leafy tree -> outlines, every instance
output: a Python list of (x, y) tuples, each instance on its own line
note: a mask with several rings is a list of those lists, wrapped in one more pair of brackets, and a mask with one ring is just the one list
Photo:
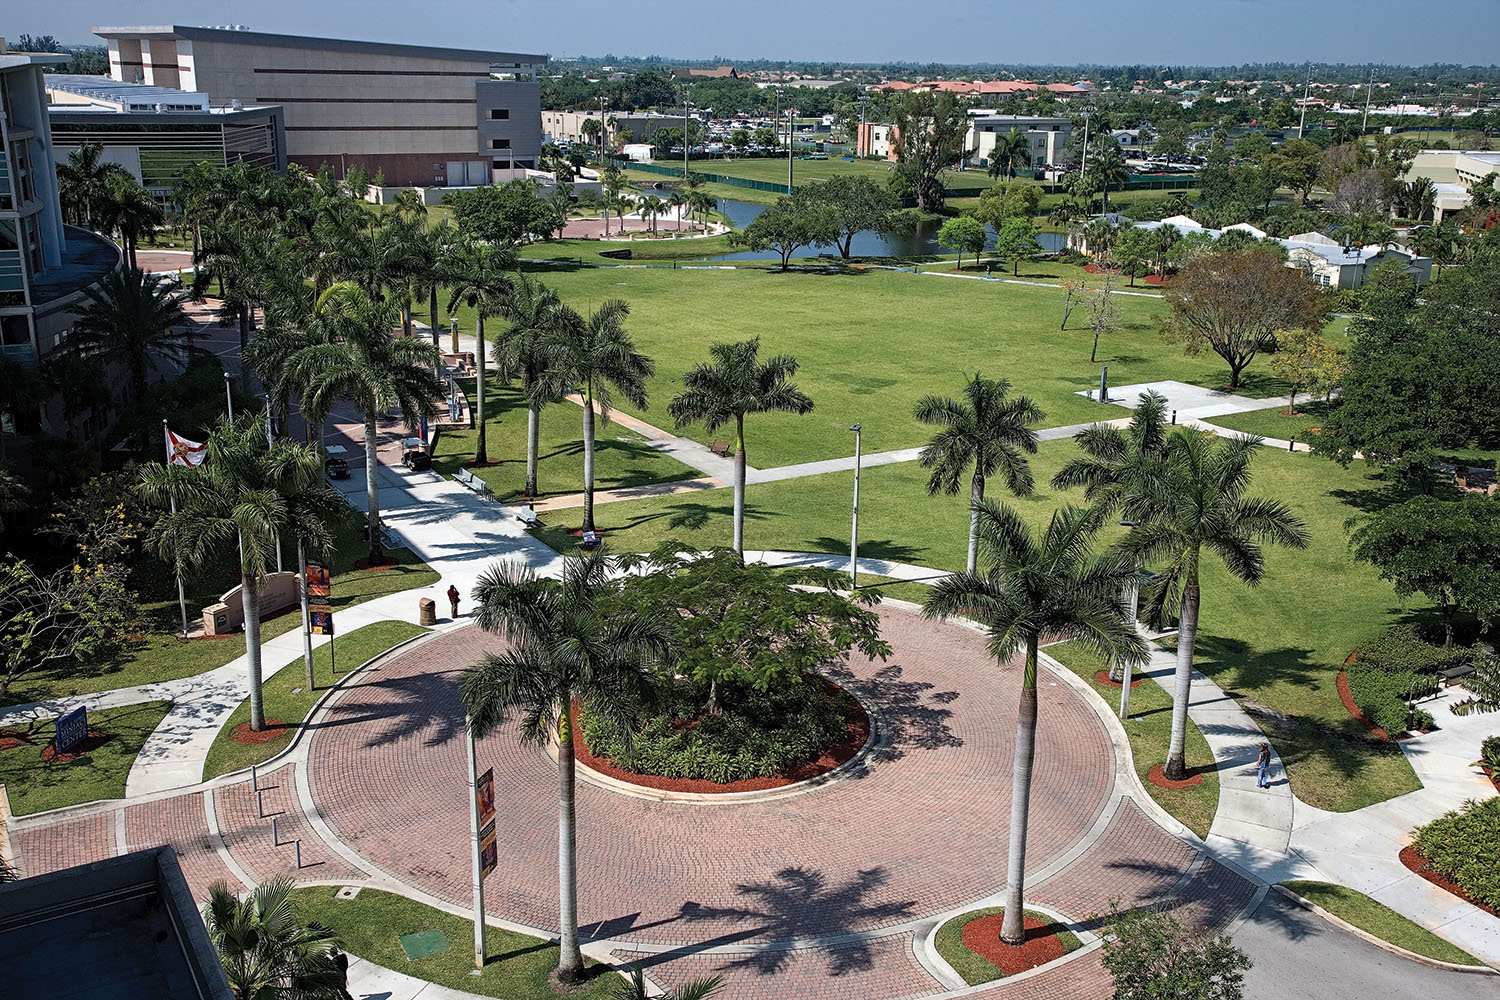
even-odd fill
[(937, 241), (942, 246), (959, 251), (958, 266), (962, 268), (962, 254), (966, 250), (977, 256), (983, 250), (989, 235), (984, 224), (972, 216), (964, 215), (947, 220), (942, 224), (937, 235)]
[(186, 315), (168, 288), (151, 275), (132, 267), (109, 273), (95, 285), (84, 289), (88, 303), (80, 312), (73, 329), (78, 347), (106, 364), (118, 364), (127, 370), (133, 398), (140, 398), (146, 391), (148, 371), (155, 357), (176, 363), (186, 361), (188, 332), (175, 328), (188, 322)]
[(313, 922), (303, 926), (293, 920), (290, 879), (277, 879), (259, 885), (243, 900), (223, 881), (213, 885), (204, 908), (204, 923), (221, 962), (235, 1000), (343, 1000), (347, 998), (345, 974), (335, 959), (341, 942), (332, 931)]
[(1183, 344), (1186, 355), (1193, 356), (1208, 348), (1230, 365), (1230, 390), (1239, 389), (1241, 375), (1258, 353), (1272, 345), (1279, 332), (1301, 329), (1322, 330), (1328, 307), (1323, 295), (1298, 269), (1286, 267), (1275, 255), (1256, 250), (1237, 252), (1219, 252), (1196, 255), (1182, 267), (1164, 293), (1172, 312), (1158, 321), (1164, 340)]
[(566, 559), (561, 580), (539, 578), (518, 563), (500, 563), (482, 573), (474, 589), (475, 619), (481, 629), (505, 638), (507, 651), (487, 655), (460, 675), (459, 688), (473, 738), (485, 738), (514, 716), (519, 716), (522, 742), (542, 747), (554, 731), (558, 742), (559, 878), (560, 957), (556, 975), (563, 983), (578, 983), (585, 974), (578, 936), (576, 868), (575, 755), (571, 709), (575, 701), (586, 705), (591, 716), (605, 720), (623, 733), (632, 732), (640, 705), (651, 698), (650, 672), (673, 661), (672, 626), (663, 616), (632, 607), (601, 606), (604, 598), (618, 587), (611, 582), (612, 560), (598, 551), (580, 559)]
[(852, 240), (859, 232), (870, 231), (885, 235), (904, 230), (906, 217), (900, 210), (899, 201), (891, 192), (866, 176), (836, 175), (824, 181), (806, 187), (798, 192), (804, 205), (828, 209), (832, 219), (833, 244), (838, 248), (841, 257), (846, 260), (850, 257)]
[(1155, 234), (1153, 230), (1130, 226), (1122, 229), (1117, 238), (1111, 252), (1114, 263), (1129, 276), (1129, 284), (1133, 286), (1136, 275), (1149, 271), (1155, 250)]
[(1100, 512), (1066, 505), (1054, 513), (1046, 530), (1037, 533), (1015, 509), (986, 500), (974, 501), (987, 564), (983, 574), (971, 570), (938, 580), (923, 606), (923, 617), (935, 618), (965, 614), (979, 619), (989, 637), (989, 654), (1001, 663), (1024, 651), (1024, 658), (1016, 736), (1004, 917), (1000, 937), (1008, 945), (1024, 942), (1024, 870), (1038, 713), (1038, 654), (1043, 635), (1079, 642), (1106, 662), (1144, 660), (1147, 650), (1120, 598), (1127, 584), (1140, 576), (1133, 562), (1112, 551), (1096, 558), (1090, 550), (1103, 521)]
[[(209, 438), (206, 462), (197, 467), (149, 465), (141, 469), (141, 498), (162, 512), (147, 536), (147, 548), (184, 573), (204, 570), (214, 558), (238, 545), (240, 580), (249, 683), (250, 727), (259, 733), (266, 726), (261, 691), (260, 586), (273, 564), (278, 535), (289, 534), (303, 539), (313, 551), (327, 552), (333, 542), (329, 516), (343, 501), (325, 483), (321, 459), (313, 447), (282, 439), (268, 445), (262, 414), (221, 420)], [(165, 512), (175, 497), (176, 512)]]
[(1270, 366), (1275, 375), (1290, 384), (1289, 415), (1295, 415), (1295, 396), (1299, 390), (1320, 384), (1341, 353), (1317, 331), (1300, 330), (1293, 331), (1278, 339), (1278, 351), (1271, 357)]
[(1163, 224), (1153, 231), (1153, 237), (1151, 250), (1157, 276), (1164, 279), (1167, 267), (1172, 260), (1174, 250), (1182, 238), (1176, 226), (1169, 224)]
[(1018, 275), (1019, 263), (1023, 260), (1031, 260), (1044, 252), (1037, 236), (1038, 229), (1030, 217), (1012, 217), (1003, 222), (997, 230), (994, 254), (1001, 259), (1010, 261), (1013, 268), (1013, 275)]
[(651, 571), (627, 577), (619, 596), (621, 605), (660, 615), (674, 623), (677, 653), (673, 672), (706, 688), (705, 709), (715, 715), (745, 692), (797, 685), (854, 648), (870, 658), (886, 658), (891, 648), (879, 636), (880, 617), (866, 607), (879, 599), (865, 590), (847, 598), (837, 591), (848, 582), (840, 572), (814, 567), (786, 570), (761, 563), (745, 564), (740, 553), (720, 547), (703, 554), (671, 541), (647, 556), (621, 558), (622, 568), (643, 568)]
[(801, 247), (836, 244), (841, 238), (838, 215), (830, 205), (817, 203), (799, 192), (798, 196), (781, 198), (741, 230), (730, 234), (731, 245), (742, 246), (753, 251), (773, 250), (780, 257), (782, 271), (788, 270), (791, 256)]
[(988, 170), (991, 177), (1015, 178), (1019, 169), (1030, 166), (1032, 161), (1029, 141), (1027, 135), (1012, 127), (1006, 135), (998, 137), (989, 158)]
[(1350, 548), (1356, 557), (1377, 567), (1382, 578), (1391, 581), (1402, 599), (1420, 592), (1436, 603), (1445, 625), (1445, 647), (1453, 647), (1454, 623), (1459, 612), (1471, 613), (1487, 628), (1500, 619), (1500, 505), (1485, 496), (1468, 496), (1454, 502), (1423, 496), (1387, 507), (1357, 522), (1350, 535)]
[(939, 212), (944, 205), (946, 189), (940, 178), (941, 172), (964, 158), (969, 119), (965, 107), (952, 93), (938, 94), (908, 91), (895, 103), (892, 119), (896, 129), (897, 170), (892, 179), (907, 186), (923, 212)]
[[(998, 182), (981, 194), (979, 206), (974, 211), (975, 217), (998, 229), (1007, 219), (1018, 218), (1030, 220), (1034, 217), (1040, 204), (1041, 188), (1038, 184), (1026, 181), (1013, 181), (1009, 183)], [(1062, 220), (1064, 225), (1072, 218)]]
[(1178, 625), (1172, 730), (1164, 775), (1170, 780), (1186, 779), (1185, 736), (1200, 606), (1200, 562), (1205, 551), (1218, 557), (1232, 576), (1251, 586), (1259, 582), (1264, 572), (1263, 544), (1305, 549), (1309, 539), (1302, 521), (1283, 503), (1245, 495), (1251, 481), (1250, 463), (1261, 442), (1258, 438), (1221, 438), (1190, 428), (1179, 428), (1169, 439), (1149, 481), (1130, 479), (1125, 485), (1121, 509), (1126, 519), (1138, 522), (1118, 543), (1120, 550), (1144, 566), (1157, 559), (1167, 560), (1143, 590), (1146, 620), (1159, 628), (1175, 613)]
[(719, 343), (710, 347), (711, 363), (699, 363), (683, 376), (683, 390), (669, 403), (668, 410), (679, 430), (701, 420), (709, 434), (732, 421), (735, 431), (733, 547), (736, 552), (743, 552), (745, 501), (746, 455), (744, 437), (744, 417), (753, 413), (782, 412), (801, 415), (811, 412), (814, 402), (791, 381), (799, 366), (792, 355), (778, 355), (761, 362), (758, 356), (759, 338), (731, 344)]
[(1101, 283), (1087, 298), (1090, 325), (1093, 335), (1091, 349), (1090, 363), (1097, 363), (1097, 348), (1100, 338), (1113, 332), (1118, 322), (1118, 306), (1113, 287), (1114, 273), (1107, 260), (1100, 276)]
[(1305, 139), (1295, 138), (1281, 144), (1267, 161), (1273, 164), (1286, 185), (1296, 192), (1303, 205), (1307, 202), (1318, 179), (1323, 151)]
[(735, 128), (730, 135), (730, 142), (738, 152), (742, 155), (749, 146), (751, 142), (751, 135), (746, 129), (740, 128)]
[(482, 240), (501, 245), (520, 244), (550, 238), (555, 227), (551, 226), (552, 216), (534, 181), (514, 180), (505, 184), (489, 185), (448, 195), (443, 201), (451, 209), (453, 219), (461, 230)]
[(975, 573), (979, 546), (979, 503), (985, 496), (986, 479), (1000, 473), (1011, 492), (1024, 496), (1032, 494), (1033, 478), (1025, 454), (1037, 451), (1037, 434), (1028, 426), (1041, 420), (1044, 414), (1029, 397), (1008, 398), (1010, 383), (1005, 379), (987, 379), (979, 372), (966, 382), (963, 400), (929, 395), (918, 400), (913, 413), (919, 421), (941, 427), (919, 456), (920, 465), (933, 471), (926, 488), (929, 494), (956, 495), (963, 475), (970, 475), (970, 522), (966, 570)]
[(1243, 973), (1252, 966), (1248, 957), (1234, 946), (1228, 935), (1208, 936), (1190, 928), (1168, 911), (1140, 908), (1122, 911), (1113, 905), (1104, 934), (1103, 964), (1115, 979), (1114, 1000), (1174, 1000), (1191, 997), (1195, 1000), (1244, 1000)]

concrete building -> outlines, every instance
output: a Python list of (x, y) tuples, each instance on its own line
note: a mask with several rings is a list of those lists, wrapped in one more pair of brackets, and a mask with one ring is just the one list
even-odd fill
[(282, 109), (276, 106), (247, 106), (238, 100), (215, 107), (205, 93), (183, 91), (144, 84), (126, 83), (95, 76), (48, 74), (45, 79), (54, 152), (60, 161), (85, 143), (99, 143), (104, 161), (118, 164), (160, 200), (168, 198), (184, 168), (201, 161), (221, 166), (240, 161), (282, 172), (287, 164)]
[[(539, 113), (544, 142), (590, 143), (598, 144), (597, 132), (591, 141), (585, 134), (584, 123), (589, 120), (600, 121), (600, 111), (578, 111), (544, 110)], [(684, 120), (683, 116), (650, 113), (610, 112), (608, 116), (608, 140), (620, 133), (628, 130), (635, 141), (651, 141), (662, 128), (682, 129)]]
[(987, 167), (997, 140), (1006, 136), (1013, 128), (1027, 137), (1032, 167), (1039, 169), (1046, 165), (1062, 166), (1067, 163), (1070, 155), (1068, 149), (1071, 138), (1072, 122), (1070, 118), (989, 114), (972, 117), (965, 147), (972, 151), (965, 162), (969, 165)]
[(327, 163), (339, 177), (355, 166), (383, 175), (386, 184), (406, 186), (470, 186), (509, 180), (535, 165), (541, 145), (538, 69), (547, 63), (544, 55), (315, 38), (254, 32), (238, 28), (176, 26), (96, 27), (108, 44), (112, 79), (204, 93), (215, 106), (237, 99), (247, 104), (282, 106), (287, 159), (314, 171)]
[(32, 368), (51, 351), (65, 343), (72, 324), (73, 308), (85, 299), (84, 291), (120, 264), (120, 249), (107, 238), (63, 224), (42, 67), (67, 63), (68, 55), (10, 52), (0, 38), (0, 356)]
[(894, 162), (897, 158), (896, 148), (898, 143), (899, 129), (892, 123), (861, 122), (858, 127), (856, 139), (856, 155), (861, 157), (874, 156)]
[(1414, 157), (1412, 165), (1406, 176), (1410, 178), (1425, 177), (1434, 182), (1434, 224), (1440, 223), (1444, 217), (1468, 207), (1471, 200), (1470, 194), (1474, 185), (1490, 173), (1500, 172), (1500, 152), (1452, 150), (1422, 150)]

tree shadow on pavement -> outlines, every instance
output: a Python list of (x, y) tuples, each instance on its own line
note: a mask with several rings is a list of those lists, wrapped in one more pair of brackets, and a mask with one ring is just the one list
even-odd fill
[(839, 684), (857, 689), (875, 708), (881, 737), (869, 754), (852, 762), (849, 774), (853, 777), (864, 777), (874, 763), (901, 760), (909, 751), (961, 747), (964, 741), (953, 732), (948, 723), (954, 713), (947, 706), (959, 697), (956, 691), (937, 691), (932, 683), (903, 679), (904, 668), (898, 663), (886, 663), (869, 679), (857, 679), (841, 664), (829, 670), (830, 677)]
[(366, 749), (414, 735), (423, 735), (423, 746), (430, 748), (440, 746), (462, 734), (463, 709), (457, 696), (456, 671), (367, 680), (351, 691), (351, 696), (338, 704), (333, 717), (309, 724), (308, 729), (330, 729), (345, 726), (370, 726), (370, 731), (363, 743)]

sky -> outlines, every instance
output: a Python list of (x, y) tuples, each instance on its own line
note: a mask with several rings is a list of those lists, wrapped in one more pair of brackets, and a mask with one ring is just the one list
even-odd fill
[(615, 54), (703, 60), (787, 59), (850, 62), (1227, 65), (1263, 61), (1425, 64), (1435, 62), (1488, 65), (1496, 62), (1495, 38), (1500, 37), (1500, 0), (1336, 0), (1197, 0), (1143, 4), (1116, 0), (965, 0), (944, 4), (894, 0), (609, 0), (192, 0), (5, 0), (0, 5), (0, 35), (52, 34), (65, 43), (98, 42), (90, 27), (109, 24), (245, 24), (250, 30), (547, 54), (556, 57)]

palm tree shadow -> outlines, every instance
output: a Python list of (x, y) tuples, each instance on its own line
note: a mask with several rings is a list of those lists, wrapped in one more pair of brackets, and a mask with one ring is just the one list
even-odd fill
[(828, 671), (830, 677), (840, 685), (855, 689), (879, 706), (879, 738), (868, 754), (853, 761), (848, 772), (851, 777), (864, 777), (879, 763), (900, 760), (910, 751), (962, 747), (964, 741), (948, 726), (954, 712), (948, 706), (960, 696), (955, 691), (935, 691), (932, 683), (903, 679), (903, 667), (898, 663), (888, 663), (867, 679), (856, 679), (841, 662)]
[(336, 717), (309, 724), (311, 729), (373, 724), (363, 746), (370, 748), (395, 740), (426, 733), (422, 744), (428, 748), (441, 746), (461, 735), (463, 714), (457, 698), (456, 679), (449, 671), (403, 677), (368, 679), (350, 692), (355, 695), (339, 703)]
[[(860, 538), (857, 553), (862, 557), (897, 562), (911, 563), (919, 560), (926, 555), (926, 549), (888, 539), (870, 539)], [(847, 553), (849, 546), (848, 538), (836, 539), (830, 536), (820, 536), (816, 538), (807, 539), (803, 543), (809, 551), (835, 553)]]

